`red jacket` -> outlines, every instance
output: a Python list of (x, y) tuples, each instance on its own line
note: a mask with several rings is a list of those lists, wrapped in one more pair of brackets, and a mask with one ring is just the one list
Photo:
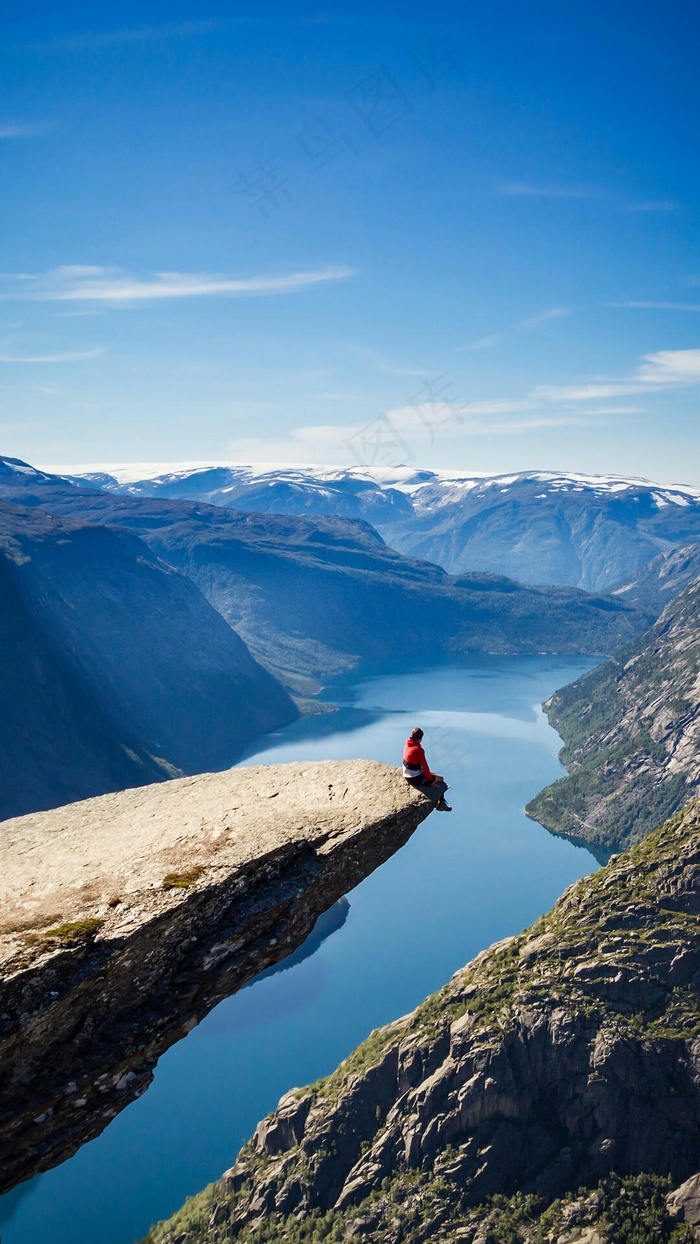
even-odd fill
[(431, 771), (428, 765), (424, 750), (420, 742), (414, 740), (410, 738), (406, 741), (403, 757), (404, 765), (416, 769), (421, 768), (424, 778), (428, 781), (432, 781), (434, 776)]

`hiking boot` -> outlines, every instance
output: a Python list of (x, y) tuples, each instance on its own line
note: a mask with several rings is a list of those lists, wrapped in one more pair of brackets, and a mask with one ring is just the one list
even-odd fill
[(452, 812), (452, 807), (446, 803), (445, 799), (441, 798), (436, 805), (436, 809), (441, 811), (448, 812)]

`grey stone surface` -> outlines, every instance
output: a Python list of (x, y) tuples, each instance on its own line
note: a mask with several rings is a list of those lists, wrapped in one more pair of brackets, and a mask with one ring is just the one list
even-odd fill
[(70, 1155), (147, 1087), (160, 1053), (192, 1029), (217, 1002), (301, 945), (319, 916), (406, 842), (433, 806), (405, 783), (399, 770), (360, 760), (243, 768), (134, 789), (0, 824), (0, 1122), (0, 1186), (3, 1190)]

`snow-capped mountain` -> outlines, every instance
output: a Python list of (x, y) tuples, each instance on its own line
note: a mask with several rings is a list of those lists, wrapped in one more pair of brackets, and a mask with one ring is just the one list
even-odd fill
[(300, 515), (330, 514), (367, 520), (397, 550), (438, 563), (454, 575), (474, 570), (500, 572), (525, 582), (579, 586), (592, 590), (607, 590), (633, 578), (638, 569), (660, 553), (700, 540), (700, 488), (661, 485), (632, 477), (541, 471), (484, 476), (402, 468), (388, 470), (264, 464), (214, 465), (190, 464), (93, 468), (71, 476), (77, 482), (128, 495), (199, 500), (228, 508)]

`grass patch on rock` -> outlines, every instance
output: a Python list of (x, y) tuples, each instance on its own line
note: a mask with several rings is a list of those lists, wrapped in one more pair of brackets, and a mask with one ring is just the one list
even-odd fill
[(204, 873), (204, 867), (199, 865), (182, 872), (170, 872), (164, 878), (162, 884), (162, 888), (166, 890), (190, 888)]
[(66, 946), (82, 944), (93, 940), (105, 923), (104, 919), (96, 918), (86, 918), (72, 922), (65, 922), (47, 930), (38, 936), (42, 939), (40, 940), (54, 942)]

